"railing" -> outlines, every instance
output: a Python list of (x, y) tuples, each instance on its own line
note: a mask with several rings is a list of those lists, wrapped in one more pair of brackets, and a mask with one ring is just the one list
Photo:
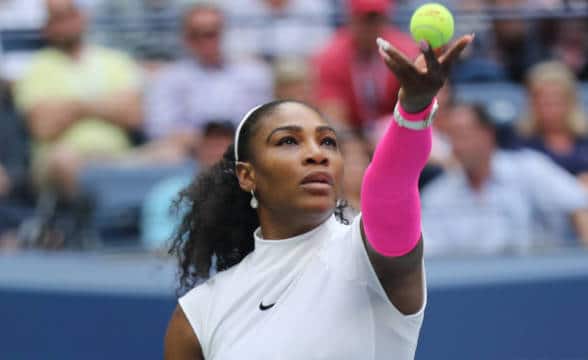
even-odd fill
[[(170, 11), (158, 14), (140, 13), (135, 16), (111, 14), (101, 16), (97, 15), (93, 20), (90, 35), (108, 43), (114, 43), (115, 38), (131, 34), (148, 37), (158, 34), (171, 38), (175, 37), (178, 30), (179, 16), (176, 12)], [(524, 19), (530, 21), (535, 21), (545, 19), (557, 19), (588, 18), (588, 5), (581, 7), (570, 6), (552, 10), (541, 10), (519, 9), (521, 10), (486, 8), (476, 12), (460, 10), (454, 11), (457, 30), (461, 28), (469, 28), (471, 23), (478, 27), (498, 19)], [(5, 52), (20, 50), (28, 50), (37, 48), (43, 44), (41, 31), (33, 29), (3, 29), (0, 23), (0, 48)], [(229, 26), (249, 27), (264, 27), (266, 22), (264, 18), (244, 14), (243, 16), (236, 16), (229, 19)], [(406, 31), (414, 7), (403, 6), (396, 9), (391, 20)], [(346, 15), (339, 11), (335, 11), (328, 15), (331, 27), (336, 28), (345, 22)], [(299, 20), (301, 24), (306, 25), (324, 21), (311, 16), (299, 16), (293, 18)], [(177, 47), (172, 51), (178, 51)]]

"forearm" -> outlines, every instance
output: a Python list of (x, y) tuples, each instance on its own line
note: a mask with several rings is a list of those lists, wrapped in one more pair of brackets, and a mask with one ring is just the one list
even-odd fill
[[(413, 130), (399, 126), (396, 122), (392, 121), (384, 136), (376, 148), (372, 162), (366, 172), (362, 185), (362, 219), (367, 240), (374, 249), (382, 255), (396, 257), (405, 255), (411, 251), (417, 244), (421, 234), (421, 225), (420, 202), (418, 190), (418, 178), (429, 156), (431, 147), (431, 129)], [(418, 105), (410, 109), (415, 109)]]
[(63, 132), (77, 121), (81, 113), (77, 101), (71, 100), (51, 100), (41, 102), (35, 105), (27, 112), (26, 116), (29, 129), (32, 135), (36, 140), (43, 141), (52, 141), (58, 138)]
[(81, 105), (84, 116), (99, 118), (128, 129), (134, 129), (139, 127), (142, 121), (141, 100), (139, 95), (134, 92), (126, 92), (93, 101), (82, 102)]

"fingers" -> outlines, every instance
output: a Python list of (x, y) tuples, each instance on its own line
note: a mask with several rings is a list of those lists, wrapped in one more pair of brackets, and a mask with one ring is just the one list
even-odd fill
[(439, 61), (446, 72), (449, 72), (450, 68), (457, 60), (464, 49), (473, 41), (475, 36), (473, 35), (466, 35), (459, 38), (456, 42), (452, 44), (450, 48), (440, 57)]
[(420, 49), (424, 56), (426, 63), (427, 67), (427, 71), (431, 73), (441, 73), (441, 66), (434, 51), (429, 44), (425, 41), (421, 40), (419, 44)]
[(412, 63), (405, 55), (400, 52), (395, 48), (387, 41), (379, 37), (376, 41), (378, 45), (380, 54), (385, 59), (386, 63), (390, 68), (398, 77), (399, 73), (407, 70), (417, 72)]

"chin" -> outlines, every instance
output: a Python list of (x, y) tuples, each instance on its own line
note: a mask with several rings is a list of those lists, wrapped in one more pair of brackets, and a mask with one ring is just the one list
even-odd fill
[(320, 213), (324, 214), (333, 212), (335, 205), (335, 200), (331, 198), (326, 198), (321, 199), (310, 199), (304, 203), (301, 207), (305, 212), (318, 214)]

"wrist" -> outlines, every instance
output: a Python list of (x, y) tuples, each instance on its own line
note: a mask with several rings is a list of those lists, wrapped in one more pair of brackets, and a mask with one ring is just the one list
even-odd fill
[(395, 109), (402, 118), (411, 121), (421, 121), (424, 119), (428, 118), (431, 113), (436, 105), (436, 98), (433, 98), (429, 103), (422, 107), (417, 111), (407, 111), (401, 103), (397, 103), (397, 108)]
[(410, 95), (408, 97), (402, 88), (399, 93), (398, 100), (403, 110), (407, 113), (420, 113), (433, 103), (434, 95), (422, 95), (418, 96)]
[(433, 99), (425, 108), (420, 111), (416, 113), (412, 112), (407, 112), (399, 101), (396, 105), (393, 116), (394, 120), (399, 126), (410, 129), (415, 130), (420, 130), (425, 129), (431, 126), (435, 116), (438, 106), (437, 101), (434, 97)]

